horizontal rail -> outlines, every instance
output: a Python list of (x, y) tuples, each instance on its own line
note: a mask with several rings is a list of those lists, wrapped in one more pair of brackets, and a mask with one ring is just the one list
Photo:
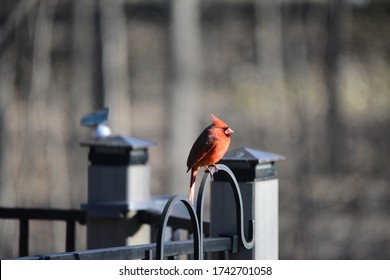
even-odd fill
[[(32, 260), (100, 260), (126, 260), (155, 258), (156, 254), (156, 243), (147, 244), (99, 249), (97, 249), (63, 253), (38, 256), (31, 256), (19, 258), (17, 259)], [(202, 252), (207, 253), (229, 251), (235, 251), (238, 243), (236, 235), (232, 237), (204, 238), (203, 243), (204, 248)], [(193, 240), (186, 240), (184, 241), (176, 241), (166, 242), (164, 248), (164, 256), (169, 257), (193, 254), (194, 252)]]
[(72, 220), (77, 221), (81, 224), (86, 224), (86, 212), (82, 210), (77, 210), (55, 209), (48, 209), (26, 208), (10, 208), (0, 207), (0, 218), (5, 219), (16, 219), (39, 220), (61, 220), (65, 221)]

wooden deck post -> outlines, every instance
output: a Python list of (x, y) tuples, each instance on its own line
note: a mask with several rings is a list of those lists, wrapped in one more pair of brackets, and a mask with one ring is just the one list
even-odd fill
[(88, 202), (81, 207), (87, 211), (87, 248), (91, 249), (126, 245), (144, 243), (150, 242), (150, 232), (147, 226), (138, 224), (136, 220), (129, 226), (131, 222), (130, 220), (136, 213), (136, 211), (146, 209), (150, 198), (150, 169), (148, 163), (148, 147), (155, 145), (151, 142), (127, 136), (113, 136), (98, 140), (94, 140), (80, 143), (81, 145), (89, 147), (89, 158), (90, 164), (88, 168)]
[[(238, 182), (242, 196), (244, 211), (245, 232), (248, 234), (248, 222), (251, 218), (255, 220), (255, 245), (253, 249), (249, 250), (239, 249), (237, 254), (230, 254), (229, 258), (234, 259), (250, 259), (269, 260), (278, 259), (278, 180), (276, 174), (275, 162), (285, 158), (279, 155), (264, 152), (248, 148), (238, 148), (227, 153), (220, 163), (224, 164), (232, 170)], [(236, 224), (235, 203), (232, 190), (227, 181), (220, 175), (216, 172), (211, 187), (210, 236), (233, 235), (237, 235), (236, 230)]]

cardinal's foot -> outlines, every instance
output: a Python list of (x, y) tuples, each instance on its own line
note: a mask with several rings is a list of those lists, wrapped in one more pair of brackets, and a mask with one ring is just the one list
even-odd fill
[[(218, 172), (218, 169), (216, 165), (215, 164), (208, 166), (203, 166), (206, 168), (205, 172), (208, 173), (210, 173), (212, 179), (214, 179), (214, 174)], [(212, 169), (211, 171), (210, 167), (214, 167), (213, 171)]]
[(218, 172), (219, 170), (216, 164), (213, 164), (209, 166), (215, 167), (214, 168), (214, 173), (213, 171), (214, 174)]
[(214, 179), (214, 176), (213, 176), (215, 172), (214, 172), (207, 166), (203, 166), (206, 168), (205, 172), (208, 173), (210, 173), (212, 179)]

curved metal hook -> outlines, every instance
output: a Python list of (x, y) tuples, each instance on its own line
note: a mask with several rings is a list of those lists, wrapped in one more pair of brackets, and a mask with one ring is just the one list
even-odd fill
[[(255, 229), (254, 224), (254, 220), (249, 220), (249, 231), (248, 242), (245, 237), (244, 225), (243, 221), (244, 219), (243, 204), (240, 190), (236, 179), (233, 173), (226, 165), (218, 164), (217, 166), (218, 172), (226, 172), (229, 176), (229, 181), (233, 191), (235, 200), (237, 221), (237, 231), (241, 245), (247, 249), (252, 249), (254, 245), (254, 231)], [(210, 173), (206, 173), (203, 177), (199, 188), (197, 201), (196, 205), (197, 211), (197, 215), (199, 220), (199, 224), (200, 232), (203, 233), (203, 213), (204, 199), (204, 195), (206, 188), (209, 184), (211, 177)]]
[(163, 239), (168, 220), (172, 213), (173, 209), (178, 202), (182, 202), (185, 205), (190, 216), (194, 234), (194, 259), (202, 260), (201, 247), (200, 230), (197, 216), (193, 207), (186, 196), (182, 195), (176, 195), (178, 196), (171, 197), (166, 204), (160, 219), (158, 230), (156, 250), (156, 259), (161, 260), (164, 258), (164, 243)]

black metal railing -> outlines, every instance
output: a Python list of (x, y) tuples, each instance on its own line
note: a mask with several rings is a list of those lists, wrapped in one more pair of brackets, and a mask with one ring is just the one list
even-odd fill
[(86, 222), (86, 212), (81, 210), (40, 209), (32, 208), (8, 208), (0, 207), (0, 219), (15, 219), (19, 220), (19, 256), (27, 256), (29, 253), (29, 222), (33, 220), (66, 221), (66, 241), (65, 247), (66, 251), (75, 251), (76, 229), (76, 223), (84, 225)]
[[(107, 248), (70, 252), (40, 256), (24, 257), (20, 259), (79, 259), (102, 260), (109, 259), (113, 260), (124, 259), (175, 259), (182, 255), (186, 255), (194, 259), (203, 259), (205, 255), (220, 252), (220, 258), (226, 258), (227, 253), (236, 253), (239, 249), (248, 250), (254, 247), (254, 220), (249, 220), (248, 240), (244, 232), (244, 215), (242, 198), (239, 186), (231, 170), (227, 166), (219, 164), (216, 169), (229, 179), (235, 198), (237, 233), (229, 236), (217, 237), (207, 237), (209, 224), (203, 221), (204, 194), (212, 178), (211, 173), (205, 173), (200, 186), (195, 207), (189, 202), (187, 196), (179, 195), (171, 197), (166, 204), (161, 214), (149, 211), (139, 211), (137, 218), (139, 222), (152, 225), (152, 231), (157, 231), (156, 242), (148, 244)], [(28, 246), (28, 224), (28, 220), (34, 219), (61, 220), (67, 221), (67, 251), (74, 247), (74, 223), (77, 221), (82, 224), (86, 222), (86, 212), (76, 210), (64, 210), (8, 209), (0, 208), (0, 218), (15, 218), (21, 221), (21, 234), (23, 241), (20, 240), (21, 256), (26, 255)], [(166, 233), (168, 227), (175, 229), (184, 229), (191, 233), (191, 239), (182, 241), (166, 241)], [(190, 219), (171, 217), (176, 204), (184, 204)], [(22, 232), (27, 228), (27, 232)]]
[[(155, 259), (157, 254), (156, 249), (156, 243), (146, 244), (96, 249), (62, 253), (46, 255), (42, 255), (22, 257), (17, 259), (34, 260), (132, 260), (141, 259), (146, 260)], [(204, 253), (214, 253), (216, 252), (225, 253), (237, 252), (238, 245), (238, 241), (237, 237), (220, 237), (216, 238), (205, 238), (203, 241), (203, 245)], [(164, 243), (164, 257), (171, 259), (175, 259), (181, 255), (190, 255), (194, 253), (193, 246), (193, 240), (185, 240), (183, 241), (172, 241)]]

